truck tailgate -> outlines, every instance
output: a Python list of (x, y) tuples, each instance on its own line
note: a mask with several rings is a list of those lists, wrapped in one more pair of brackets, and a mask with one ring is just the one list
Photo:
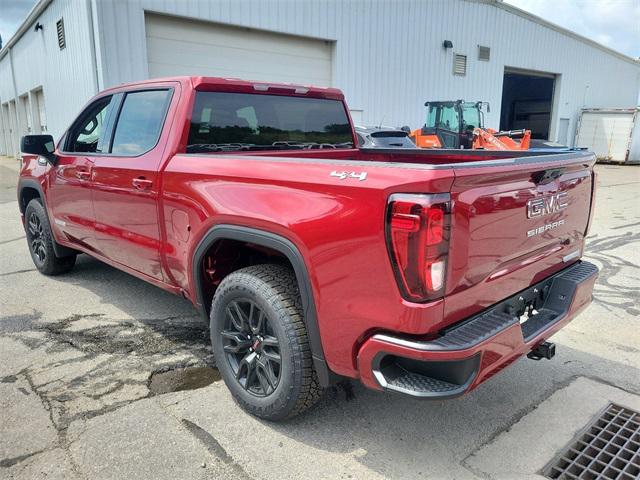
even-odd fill
[(472, 163), (454, 167), (455, 177), (451, 192), (453, 208), (444, 325), (463, 319), (508, 297), (577, 261), (581, 256), (590, 215), (595, 156), (584, 151), (566, 154)]

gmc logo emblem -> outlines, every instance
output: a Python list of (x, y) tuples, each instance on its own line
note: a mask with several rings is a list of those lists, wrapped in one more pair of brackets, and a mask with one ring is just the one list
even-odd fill
[(527, 203), (527, 218), (536, 218), (551, 214), (560, 211), (568, 206), (568, 192), (561, 192), (555, 194), (529, 200)]

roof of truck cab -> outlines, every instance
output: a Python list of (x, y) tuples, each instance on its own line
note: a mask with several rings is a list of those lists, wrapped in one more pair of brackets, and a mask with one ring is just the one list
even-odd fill
[(155, 84), (175, 82), (190, 86), (196, 90), (207, 91), (222, 91), (236, 93), (251, 93), (274, 94), (343, 100), (344, 96), (341, 90), (335, 88), (289, 83), (251, 80), (246, 80), (235, 78), (209, 77), (203, 76), (176, 76), (170, 77), (156, 78), (134, 82), (121, 84), (106, 90), (118, 90), (130, 87), (142, 87)]

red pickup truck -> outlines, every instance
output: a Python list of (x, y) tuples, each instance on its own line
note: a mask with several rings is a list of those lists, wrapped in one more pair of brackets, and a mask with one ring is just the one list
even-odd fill
[(133, 83), (106, 90), (91, 100), (55, 146), (51, 135), (27, 136), (22, 139), (23, 164), (18, 187), (19, 206), (33, 262), (42, 273), (52, 275), (69, 271), (82, 252), (192, 301), (209, 325), (217, 366), (236, 400), (253, 415), (275, 420), (293, 416), (315, 403), (323, 388), (346, 376), (375, 389), (431, 399), (449, 398), (468, 392), (525, 354), (536, 359), (553, 356), (555, 346), (545, 341), (590, 303), (597, 267), (580, 259), (593, 210), (595, 155), (582, 151), (560, 153), (355, 148), (355, 134), (342, 93), (336, 89), (199, 77), (181, 77)]

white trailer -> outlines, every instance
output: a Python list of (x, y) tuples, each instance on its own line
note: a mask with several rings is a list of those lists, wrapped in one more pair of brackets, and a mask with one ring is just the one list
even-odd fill
[(639, 107), (625, 109), (617, 108), (594, 108), (582, 109), (575, 137), (575, 146), (586, 148), (596, 154), (598, 161), (624, 163), (640, 163), (640, 120)]

